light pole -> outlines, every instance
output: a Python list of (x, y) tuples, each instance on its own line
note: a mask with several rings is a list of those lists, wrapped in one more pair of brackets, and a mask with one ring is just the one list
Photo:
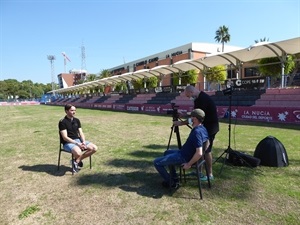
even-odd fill
[(51, 66), (51, 70), (52, 84), (52, 94), (55, 95), (55, 79), (54, 75), (55, 77), (54, 72), (54, 60), (57, 58), (53, 55), (48, 55), (47, 58), (50, 62)]

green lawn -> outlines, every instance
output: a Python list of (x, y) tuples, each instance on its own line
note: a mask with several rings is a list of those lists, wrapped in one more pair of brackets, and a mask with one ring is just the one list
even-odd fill
[[(280, 140), (287, 150), (290, 165), (284, 168), (264, 167), (253, 168), (245, 167), (235, 167), (225, 164), (222, 171), (223, 163), (221, 159), (213, 165), (215, 179), (210, 190), (203, 184), (203, 200), (199, 200), (197, 181), (191, 178), (170, 196), (168, 190), (161, 188), (161, 179), (153, 167), (153, 159), (162, 155), (167, 146), (170, 135), (172, 119), (169, 115), (162, 116), (84, 109), (77, 109), (77, 116), (81, 119), (86, 138), (99, 146), (98, 152), (92, 157), (92, 170), (89, 169), (87, 159), (82, 170), (72, 177), (69, 163), (70, 155), (62, 152), (61, 167), (57, 172), (58, 147), (59, 146), (57, 121), (65, 115), (63, 107), (40, 105), (42, 106), (10, 106), (0, 107), (1, 147), (0, 182), (1, 188), (0, 197), (0, 224), (111, 224), (279, 224), (300, 224), (300, 130), (300, 125), (281, 125), (239, 122), (233, 121), (232, 127), (231, 145), (233, 149), (253, 155), (256, 146), (266, 136), (271, 135)], [(220, 130), (215, 139), (213, 154), (215, 159), (222, 154), (228, 146), (228, 121), (220, 121)], [(180, 127), (181, 138), (183, 143), (190, 131), (188, 127)], [(176, 136), (172, 134), (171, 147), (176, 147)]]

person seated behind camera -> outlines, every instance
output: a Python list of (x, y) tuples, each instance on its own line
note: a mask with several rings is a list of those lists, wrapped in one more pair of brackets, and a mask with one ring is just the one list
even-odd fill
[[(202, 149), (203, 144), (208, 140), (208, 134), (206, 128), (202, 124), (205, 117), (204, 111), (200, 109), (194, 109), (191, 113), (192, 127), (191, 131), (186, 141), (180, 150), (167, 150), (164, 152), (164, 156), (156, 158), (154, 161), (154, 166), (163, 179), (162, 186), (170, 188), (168, 187), (177, 188), (179, 183), (174, 165), (181, 165), (183, 169), (190, 169), (192, 165), (196, 163), (202, 156), (203, 152), (203, 147)], [(166, 171), (168, 166), (172, 175), (173, 180), (170, 184), (170, 174)], [(173, 127), (175, 124), (173, 121)]]

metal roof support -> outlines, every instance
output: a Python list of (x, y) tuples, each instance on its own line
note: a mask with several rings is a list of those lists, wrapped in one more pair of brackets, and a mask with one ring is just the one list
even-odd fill
[[(224, 55), (216, 55), (220, 57), (223, 58), (226, 60), (230, 63), (230, 69), (233, 64), (235, 68), (236, 66), (234, 62), (232, 62), (231, 60), (226, 57)], [(238, 60), (235, 56), (234, 58), (237, 60)], [(229, 54), (228, 54), (229, 55)], [(232, 57), (233, 57), (233, 56)]]
[(285, 69), (285, 65), (287, 58), (287, 53), (279, 46), (274, 43), (271, 43), (273, 44), (269, 44), (275, 46), (277, 48), (281, 51), (282, 55), (280, 56), (274, 49), (267, 45), (265, 47), (269, 48), (270, 50), (274, 52), (274, 53), (279, 59), (281, 63), (281, 88), (285, 88), (286, 87), (286, 83), (285, 80), (286, 82)]
[[(274, 43), (269, 43), (271, 44), (262, 45), (265, 47), (269, 49), (277, 56), (281, 63), (281, 88), (282, 88), (286, 87), (286, 83), (285, 68), (285, 63), (287, 59), (287, 54), (284, 50), (283, 48), (282, 48), (278, 45)], [(280, 50), (281, 54), (280, 56), (275, 49), (270, 46), (273, 46)], [(256, 47), (254, 44), (250, 49)]]

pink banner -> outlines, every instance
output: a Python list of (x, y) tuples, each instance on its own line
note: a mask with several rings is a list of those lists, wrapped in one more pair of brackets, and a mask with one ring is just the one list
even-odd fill
[[(300, 124), (300, 107), (275, 107), (253, 106), (249, 107), (235, 106), (231, 106), (231, 118), (239, 120), (270, 122), (279, 123), (287, 123)], [(171, 104), (164, 105), (137, 104), (123, 104), (101, 103), (88, 104), (86, 103), (76, 103), (76, 106), (80, 106), (90, 108), (95, 108), (113, 110), (133, 112), (142, 112), (152, 114), (158, 114), (167, 115), (168, 111), (173, 109)], [(228, 118), (228, 106), (218, 106), (217, 109), (219, 118)], [(193, 106), (186, 105), (182, 105), (175, 108), (181, 113), (184, 114), (193, 110)], [(19, 103), (11, 103), (11, 105), (22, 105)], [(7, 103), (0, 102), (3, 105), (7, 105)], [(60, 105), (57, 102), (56, 105)]]
[(96, 103), (95, 105), (94, 103), (94, 108), (107, 109), (112, 109), (112, 104), (102, 103)]
[[(232, 106), (231, 109), (231, 118), (234, 119), (242, 120), (257, 121), (272, 122), (281, 123), (296, 123), (300, 124), (300, 107), (255, 107), (257, 106), (249, 107), (240, 107)], [(218, 114), (220, 118), (228, 118), (228, 113), (226, 112), (230, 109), (227, 107), (223, 107), (219, 106), (218, 108), (217, 106), (218, 112)]]
[(0, 106), (11, 106), (26, 105), (38, 105), (41, 103), (34, 101), (27, 101), (23, 102), (0, 102)]

